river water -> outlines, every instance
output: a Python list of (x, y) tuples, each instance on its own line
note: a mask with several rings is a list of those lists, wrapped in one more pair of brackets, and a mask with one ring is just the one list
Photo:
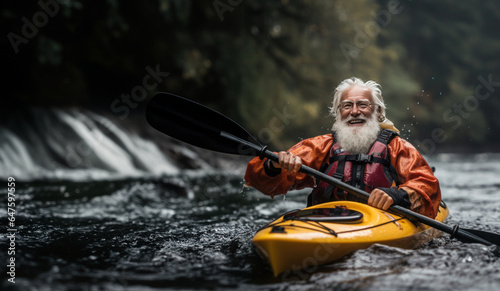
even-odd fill
[[(43, 166), (42, 161), (28, 159), (30, 149), (26, 149), (23, 160), (3, 157), (2, 178), (5, 184), (0, 189), (2, 205), (0, 212), (2, 224), (7, 228), (8, 176), (15, 178), (15, 255), (8, 254), (10, 233), (2, 231), (0, 243), (0, 260), (3, 266), (1, 290), (214, 290), (323, 290), (498, 290), (500, 286), (500, 257), (495, 249), (476, 244), (463, 244), (444, 235), (415, 250), (406, 250), (378, 245), (354, 253), (334, 263), (283, 277), (274, 278), (270, 269), (254, 251), (251, 240), (257, 229), (289, 210), (304, 207), (308, 191), (297, 191), (272, 199), (254, 190), (243, 187), (244, 160), (226, 161), (222, 168), (203, 166), (193, 169), (178, 169), (167, 157), (159, 159), (158, 171), (142, 166), (139, 156), (119, 154), (134, 161), (135, 168), (124, 173), (110, 169), (113, 161), (102, 167), (103, 161), (68, 171), (55, 169), (28, 171), (38, 165)], [(438, 154), (428, 158), (440, 181), (443, 195), (451, 214), (447, 223), (500, 233), (500, 154), (476, 154), (468, 156), (449, 154)], [(11, 257), (15, 257), (15, 283), (10, 282), (6, 267)], [(125, 153), (126, 144), (123, 137), (113, 139)], [(149, 152), (159, 150), (143, 141), (139, 143)], [(3, 143), (2, 153), (13, 150)], [(11, 173), (5, 163), (7, 159), (12, 167)], [(29, 163), (29, 169), (18, 168)], [(17, 146), (22, 149), (22, 137)]]

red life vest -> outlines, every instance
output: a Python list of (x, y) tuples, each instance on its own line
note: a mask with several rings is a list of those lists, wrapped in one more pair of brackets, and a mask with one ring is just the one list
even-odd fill
[[(321, 171), (344, 182), (369, 193), (374, 189), (380, 187), (386, 188), (399, 185), (399, 182), (396, 170), (390, 163), (390, 155), (388, 151), (388, 143), (398, 134), (394, 131), (383, 129), (371, 147), (367, 154), (357, 154), (353, 155), (343, 150), (335, 139), (335, 135), (333, 133), (334, 143), (330, 149), (328, 162), (322, 166)], [(359, 198), (321, 180), (308, 197), (308, 205), (315, 205), (321, 203), (338, 200), (362, 201)]]

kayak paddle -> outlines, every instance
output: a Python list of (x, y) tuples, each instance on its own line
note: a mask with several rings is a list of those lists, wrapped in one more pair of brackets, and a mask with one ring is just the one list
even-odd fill
[[(219, 152), (247, 156), (257, 156), (278, 162), (279, 158), (277, 154), (268, 150), (266, 146), (261, 145), (253, 136), (237, 123), (219, 112), (191, 100), (169, 93), (157, 93), (149, 102), (146, 111), (146, 119), (152, 127), (167, 135), (195, 146)], [(456, 225), (452, 227), (398, 205), (393, 205), (389, 209), (399, 214), (415, 220), (444, 232), (465, 243), (480, 243), (488, 246), (493, 245), (500, 246), (500, 235), (495, 233), (476, 230), (463, 229)], [(370, 194), (307, 166), (302, 165), (300, 171), (333, 185), (358, 197), (367, 200)]]

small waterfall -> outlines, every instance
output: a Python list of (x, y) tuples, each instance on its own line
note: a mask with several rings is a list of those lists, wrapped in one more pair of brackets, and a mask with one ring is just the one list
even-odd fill
[[(49, 179), (70, 179), (74, 180), (153, 175), (173, 175), (179, 172), (179, 168), (169, 156), (163, 153), (159, 146), (152, 140), (140, 136), (138, 132), (124, 128), (123, 124), (90, 111), (79, 109), (34, 109), (24, 116), (10, 120), (7, 125), (0, 125), (0, 178), (12, 176), (20, 180)], [(188, 150), (181, 149), (190, 156), (194, 154)], [(143, 127), (148, 126), (144, 121)]]

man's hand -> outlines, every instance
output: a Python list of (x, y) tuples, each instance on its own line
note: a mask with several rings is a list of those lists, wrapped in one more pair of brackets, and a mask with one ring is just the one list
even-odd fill
[(296, 174), (299, 170), (302, 164), (302, 161), (300, 157), (296, 156), (289, 152), (282, 151), (278, 153), (279, 157), (279, 163), (272, 161), (272, 166), (276, 168), (281, 168), (287, 170), (292, 174)]
[(394, 205), (394, 200), (385, 192), (379, 189), (374, 189), (370, 194), (370, 196), (368, 200), (368, 205), (384, 210), (387, 210), (393, 203)]

